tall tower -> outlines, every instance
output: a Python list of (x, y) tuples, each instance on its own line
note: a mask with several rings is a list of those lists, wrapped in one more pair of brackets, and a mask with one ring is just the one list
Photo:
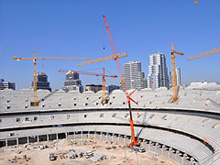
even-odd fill
[(143, 83), (142, 81), (144, 77), (144, 73), (142, 72), (141, 71), (141, 62), (139, 61), (135, 61), (137, 62), (129, 62), (124, 64), (124, 76), (126, 84), (128, 89), (135, 89), (139, 90), (143, 89)]
[[(180, 86), (181, 84), (181, 72), (180, 67), (177, 67), (176, 70), (177, 86)], [(170, 82), (169, 81), (170, 87), (171, 89), (172, 85), (172, 73), (170, 70), (169, 75), (169, 80)]]
[(81, 83), (81, 80), (79, 80), (79, 74), (74, 72), (69, 71), (69, 72), (66, 73), (66, 80), (64, 81), (64, 85), (63, 90), (67, 92), (72, 90), (74, 91), (78, 91), (82, 93), (83, 91), (83, 87)]
[(165, 87), (169, 88), (169, 84), (168, 71), (166, 64), (166, 56), (160, 52), (155, 54), (150, 54), (149, 56), (150, 60), (150, 64), (148, 68), (149, 68), (149, 73), (147, 77), (147, 87), (150, 88), (155, 89), (161, 87)]
[(180, 86), (181, 84), (181, 72), (180, 67), (177, 67), (176, 70), (177, 84), (177, 86)]
[[(38, 72), (37, 75), (37, 89), (49, 90), (51, 93), (50, 82), (48, 82), (48, 76), (43, 72)], [(32, 85), (32, 88), (34, 88), (34, 83), (32, 80), (32, 84), (31, 82)]]

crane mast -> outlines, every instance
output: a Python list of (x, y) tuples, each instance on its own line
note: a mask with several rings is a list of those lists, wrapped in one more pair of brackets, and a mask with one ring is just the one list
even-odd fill
[[(130, 118), (129, 123), (130, 121), (131, 135), (132, 133), (131, 139), (131, 143), (128, 145), (131, 147), (136, 146), (141, 144), (137, 141), (139, 140), (135, 138), (135, 135), (133, 121), (132, 114), (131, 103), (131, 99), (135, 104), (139, 104), (133, 100), (130, 96), (137, 90), (135, 89), (132, 93), (128, 94), (126, 85), (122, 70), (118, 59), (116, 55), (116, 58), (114, 59), (116, 62), (117, 67), (121, 81), (123, 87), (123, 91), (125, 92), (129, 108)], [(117, 53), (115, 48), (111, 33), (109, 26), (106, 19), (104, 15), (103, 16), (107, 32), (109, 38), (113, 53), (115, 54)]]
[(34, 78), (33, 76), (34, 80), (34, 102), (33, 106), (38, 106), (38, 102), (37, 89), (37, 72), (36, 59), (35, 50), (33, 53), (33, 66)]
[(175, 55), (174, 53), (181, 55), (185, 55), (182, 53), (176, 52), (174, 49), (173, 42), (171, 42), (171, 60), (172, 76), (172, 100), (174, 104), (178, 99), (177, 92), (177, 85), (176, 70), (176, 66)]

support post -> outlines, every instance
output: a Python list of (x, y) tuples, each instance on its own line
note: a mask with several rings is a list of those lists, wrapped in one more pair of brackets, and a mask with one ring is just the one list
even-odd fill
[(6, 148), (8, 145), (8, 139), (5, 140)]
[(17, 146), (19, 146), (19, 138), (17, 138)]

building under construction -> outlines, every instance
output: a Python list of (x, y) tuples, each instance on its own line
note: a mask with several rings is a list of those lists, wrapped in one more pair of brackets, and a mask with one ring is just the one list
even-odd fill
[[(49, 141), (57, 139), (69, 139), (94, 138), (121, 142), (125, 144), (129, 144), (131, 139), (131, 134), (129, 120), (129, 112), (127, 106), (126, 97), (121, 90), (115, 90), (110, 94), (108, 103), (103, 105), (102, 103), (102, 92), (93, 93), (86, 91), (83, 93), (71, 91), (67, 93), (62, 90), (55, 91), (51, 93), (47, 90), (38, 90), (39, 106), (31, 107), (30, 103), (33, 99), (33, 89), (24, 89), (19, 91), (5, 90), (0, 91), (1, 98), (0, 105), (1, 109), (0, 113), (0, 143), (1, 147), (45, 141)], [(131, 103), (133, 111), (133, 118), (136, 138), (138, 139), (142, 147), (172, 159), (181, 164), (220, 164), (220, 148), (220, 85), (213, 83), (209, 83), (195, 82), (186, 88), (179, 91), (179, 98), (174, 104), (169, 101), (172, 95), (172, 91), (165, 88), (160, 88), (156, 90), (144, 89), (134, 93), (133, 98), (140, 103), (138, 104)]]

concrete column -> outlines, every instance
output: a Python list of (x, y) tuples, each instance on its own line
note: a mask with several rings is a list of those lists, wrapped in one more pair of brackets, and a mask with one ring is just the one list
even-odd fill
[(17, 138), (17, 147), (19, 144), (19, 138)]
[(73, 133), (73, 137), (75, 140), (75, 130)]
[(162, 145), (162, 149), (160, 150), (162, 150), (161, 154), (163, 155), (163, 152), (165, 148), (165, 145)]
[(181, 151), (177, 150), (175, 156), (175, 162), (177, 159), (177, 157), (180, 152)]
[(171, 148), (170, 146), (168, 154), (168, 158), (170, 158), (170, 154), (172, 150), (172, 146)]
[(90, 138), (89, 135), (90, 135), (88, 130), (88, 138)]
[(29, 137), (27, 137), (27, 144), (29, 144)]
[(194, 158), (191, 157), (190, 160), (191, 163), (193, 164), (195, 162)]
[(94, 133), (94, 140), (96, 137), (96, 130)]
[(7, 138), (5, 142), (7, 148), (8, 145), (8, 141)]
[(68, 136), (67, 131), (65, 134), (67, 140)]
[(185, 159), (187, 155), (188, 154), (183, 154), (182, 160), (182, 164), (184, 164)]
[(59, 136), (58, 138), (58, 133), (56, 133), (56, 138), (58, 141)]
[(154, 147), (156, 154), (157, 152), (156, 150), (157, 146), (157, 142)]
[(106, 132), (106, 141), (108, 137), (108, 132)]
[(39, 136), (37, 136), (37, 141), (39, 144)]

